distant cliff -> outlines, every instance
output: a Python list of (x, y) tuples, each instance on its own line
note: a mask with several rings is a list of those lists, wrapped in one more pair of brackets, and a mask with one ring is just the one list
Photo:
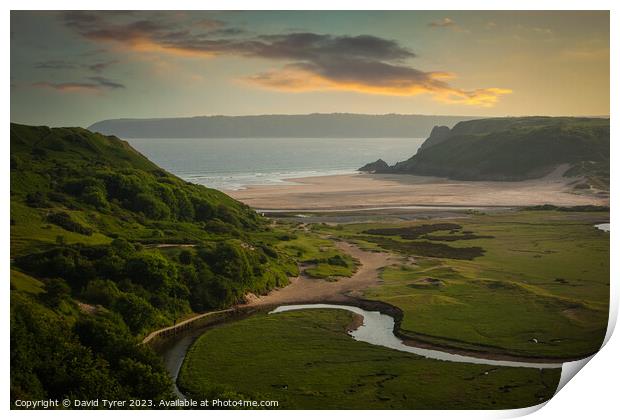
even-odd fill
[(451, 129), (447, 127), (433, 127), (431, 134), (413, 157), (389, 167), (374, 171), (381, 173), (404, 173), (445, 177), (462, 180), (496, 180), (505, 181), (538, 178), (549, 173), (560, 164), (571, 164), (568, 175), (581, 175), (589, 179), (599, 189), (609, 185), (610, 132), (609, 119), (601, 118), (528, 117), (518, 118), (492, 118), (460, 122)]
[(462, 116), (402, 115), (396, 114), (374, 115), (334, 113), (329, 114), (237, 116), (210, 116), (185, 118), (137, 119), (117, 119), (100, 121), (90, 126), (89, 130), (107, 135), (115, 135), (122, 138), (254, 138), (277, 137), (300, 138), (367, 138), (386, 137), (417, 138), (424, 137), (434, 126), (439, 125), (452, 127), (456, 123), (474, 118)]

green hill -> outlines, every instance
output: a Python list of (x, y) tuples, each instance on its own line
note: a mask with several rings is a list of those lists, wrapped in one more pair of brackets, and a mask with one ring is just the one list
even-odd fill
[(297, 269), (295, 261), (275, 248), (281, 234), (248, 207), (217, 191), (186, 182), (157, 167), (123, 141), (77, 128), (34, 127), (11, 124), (11, 401), (62, 398), (92, 399), (168, 398), (171, 384), (160, 359), (148, 348), (138, 345), (140, 338), (153, 329), (168, 325), (193, 313), (230, 306), (242, 300), (247, 293), (262, 294), (275, 287), (285, 285)]
[[(80, 128), (61, 128), (33, 127), (11, 124), (11, 153), (12, 255), (19, 254), (25, 248), (30, 249), (37, 244), (45, 245), (55, 241), (60, 234), (67, 243), (109, 243), (113, 238), (120, 237), (145, 243), (160, 243), (164, 235), (169, 243), (193, 243), (222, 232), (235, 233), (237, 229), (259, 228), (259, 217), (251, 209), (218, 191), (188, 183), (162, 170), (136, 151), (127, 143), (116, 138), (95, 134)], [(68, 219), (64, 227), (61, 219)]]
[(529, 179), (541, 177), (551, 172), (560, 164), (571, 164), (568, 175), (585, 175), (596, 188), (608, 188), (609, 181), (610, 132), (608, 119), (594, 118), (542, 117), (524, 117), (520, 118), (492, 118), (460, 122), (451, 129), (444, 127), (435, 127), (416, 155), (381, 172), (439, 176), (462, 180), (491, 180), (508, 181)]

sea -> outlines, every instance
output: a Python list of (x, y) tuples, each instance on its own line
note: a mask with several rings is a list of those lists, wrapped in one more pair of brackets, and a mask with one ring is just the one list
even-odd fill
[(407, 159), (414, 155), (425, 139), (419, 138), (220, 138), (181, 138), (175, 139), (157, 138), (141, 139), (127, 139), (132, 146), (156, 164), (187, 181), (225, 191), (244, 189), (249, 186), (262, 185), (293, 184), (289, 179), (329, 175), (348, 174), (356, 173), (358, 168), (365, 164), (381, 158), (390, 165)]

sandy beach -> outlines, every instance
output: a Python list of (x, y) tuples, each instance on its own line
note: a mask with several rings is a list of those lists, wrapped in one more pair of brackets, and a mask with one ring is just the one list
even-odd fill
[(456, 181), (443, 178), (410, 175), (374, 174), (357, 174), (313, 177), (287, 180), (296, 184), (257, 186), (251, 186), (246, 189), (225, 192), (233, 197), (257, 209), (284, 210), (343, 210), (400, 206), (453, 206), (474, 207), (497, 206), (525, 206), (547, 204), (562, 206), (585, 205), (609, 205), (608, 195), (584, 194), (575, 194), (570, 184), (576, 182), (576, 178), (563, 178), (560, 174), (564, 172), (565, 168), (560, 168), (544, 178), (517, 182), (475, 181)]

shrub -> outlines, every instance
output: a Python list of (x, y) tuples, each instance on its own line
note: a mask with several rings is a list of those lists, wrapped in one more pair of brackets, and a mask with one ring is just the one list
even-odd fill
[(144, 299), (134, 294), (127, 293), (120, 296), (116, 301), (113, 309), (119, 313), (130, 329), (132, 333), (136, 335), (147, 329), (157, 326), (157, 311)]
[(142, 213), (147, 217), (159, 220), (168, 219), (171, 213), (170, 208), (163, 202), (154, 196), (147, 193), (140, 193), (133, 198), (133, 209)]
[(122, 295), (115, 283), (109, 280), (96, 279), (88, 283), (88, 284), (82, 294), (82, 296), (87, 302), (101, 305), (110, 308), (118, 297)]
[(50, 306), (55, 308), (59, 306), (61, 302), (70, 297), (71, 289), (64, 280), (58, 278), (54, 278), (46, 282), (45, 288), (45, 292), (42, 296), (43, 301)]
[(131, 257), (127, 262), (126, 267), (126, 272), (129, 278), (134, 282), (141, 285), (150, 290), (155, 290), (163, 288), (169, 288), (176, 279), (177, 275), (176, 267), (168, 260), (159, 254), (149, 253), (142, 253)]
[(105, 191), (93, 186), (89, 186), (83, 190), (81, 197), (84, 202), (93, 206), (100, 210), (109, 208), (109, 203), (107, 199)]
[(47, 220), (52, 223), (68, 231), (74, 232), (88, 236), (92, 235), (93, 231), (92, 229), (88, 228), (73, 220), (69, 214), (65, 212), (55, 212), (48, 215)]
[(32, 193), (28, 193), (26, 197), (26, 203), (29, 207), (38, 208), (47, 208), (51, 207), (51, 206), (44, 193), (37, 191)]

